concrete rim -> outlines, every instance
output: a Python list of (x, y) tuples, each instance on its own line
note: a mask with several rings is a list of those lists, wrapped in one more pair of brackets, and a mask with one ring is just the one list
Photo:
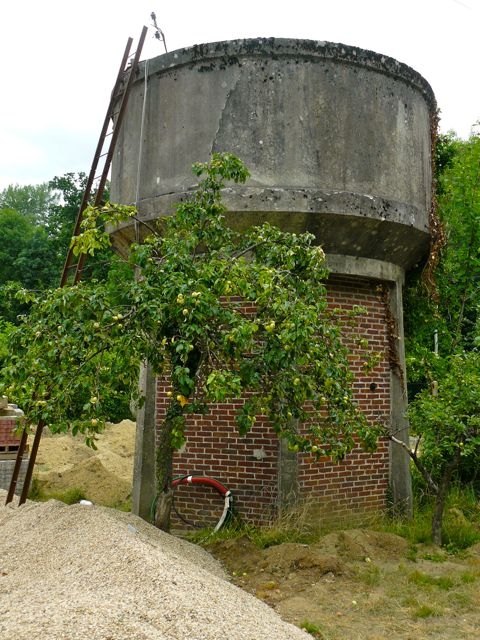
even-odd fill
[[(432, 112), (437, 108), (434, 92), (425, 78), (411, 67), (388, 56), (354, 46), (318, 40), (273, 38), (260, 38), (230, 40), (199, 44), (169, 52), (148, 60), (148, 74), (167, 72), (186, 65), (197, 66), (199, 71), (207, 72), (213, 70), (215, 63), (219, 64), (220, 68), (232, 65), (242, 65), (242, 58), (261, 58), (274, 60), (280, 58), (299, 58), (305, 61), (333, 61), (366, 68), (388, 76), (400, 79), (422, 93)], [(139, 80), (144, 77), (145, 61), (140, 64)]]

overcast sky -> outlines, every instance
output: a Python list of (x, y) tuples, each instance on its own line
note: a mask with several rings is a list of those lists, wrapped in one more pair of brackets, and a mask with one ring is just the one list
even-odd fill
[[(468, 138), (473, 124), (480, 118), (479, 46), (480, 0), (222, 0), (172, 0), (168, 3), (150, 0), (0, 0), (0, 41), (2, 48), (0, 103), (0, 190), (11, 184), (36, 184), (71, 171), (88, 173), (114, 81), (128, 36), (137, 41), (143, 25), (151, 26), (150, 13), (155, 12), (169, 51), (204, 42), (252, 37), (301, 38), (339, 42), (385, 54), (407, 64), (423, 75), (433, 88), (441, 113), (441, 131), (455, 130), (460, 137)], [(155, 38), (150, 28), (142, 58), (149, 58), (164, 53), (163, 46)]]

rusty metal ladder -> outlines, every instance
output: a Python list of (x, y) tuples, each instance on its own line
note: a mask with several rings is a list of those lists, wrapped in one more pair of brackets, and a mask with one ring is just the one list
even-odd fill
[[(104, 122), (101, 131), (72, 236), (76, 237), (80, 234), (84, 211), (89, 205), (98, 206), (102, 201), (109, 170), (120, 131), (130, 92), (137, 71), (140, 57), (146, 37), (147, 27), (143, 26), (136, 51), (131, 54), (132, 38), (128, 39), (114, 86), (111, 95)], [(85, 261), (85, 255), (80, 255), (76, 261), (71, 246), (67, 254), (60, 281), (60, 288), (69, 284), (75, 284), (80, 281)], [(21, 494), (19, 504), (25, 503), (29, 491), (38, 449), (45, 424), (41, 420), (37, 425)], [(13, 501), (23, 458), (26, 449), (28, 436), (27, 430), (23, 429), (5, 505)], [(98, 183), (92, 202), (92, 192), (97, 181)], [(102, 160), (103, 165), (99, 172), (99, 164)]]

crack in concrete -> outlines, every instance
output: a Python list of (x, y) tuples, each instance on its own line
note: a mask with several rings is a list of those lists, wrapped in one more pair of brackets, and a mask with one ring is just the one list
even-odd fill
[(224, 103), (220, 110), (220, 115), (217, 128), (213, 136), (212, 141), (210, 152), (210, 155), (214, 153), (216, 144), (217, 138), (222, 127), (224, 120), (224, 115), (231, 97), (236, 90), (241, 78), (243, 74), (243, 66), (239, 66), (235, 72), (235, 76), (237, 76), (233, 78), (232, 86), (227, 90)]

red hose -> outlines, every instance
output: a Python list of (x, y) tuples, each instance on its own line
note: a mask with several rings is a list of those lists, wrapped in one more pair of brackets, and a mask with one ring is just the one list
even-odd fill
[(216, 489), (222, 496), (226, 496), (229, 491), (227, 488), (218, 481), (212, 478), (203, 476), (183, 476), (183, 477), (174, 479), (172, 482), (172, 487), (174, 488), (180, 485), (196, 484), (201, 485), (207, 485), (212, 487)]

